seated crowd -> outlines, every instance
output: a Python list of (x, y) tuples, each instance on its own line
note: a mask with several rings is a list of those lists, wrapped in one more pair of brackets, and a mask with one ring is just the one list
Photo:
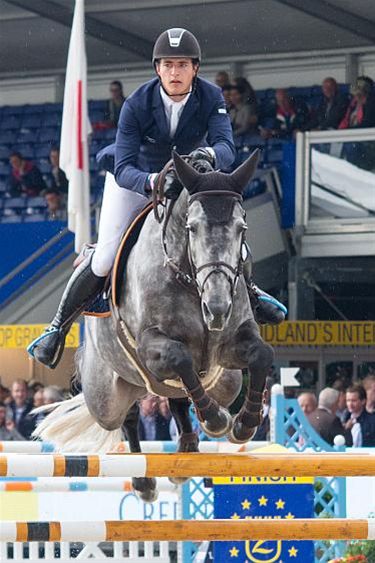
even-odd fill
[[(258, 145), (263, 148), (270, 143), (270, 155), (274, 147), (278, 153), (269, 158), (264, 151), (263, 165), (279, 165), (282, 157), (276, 144), (294, 140), (298, 131), (303, 131), (375, 127), (375, 95), (373, 80), (366, 76), (359, 76), (348, 92), (347, 86), (339, 86), (334, 78), (328, 77), (323, 80), (319, 93), (315, 87), (306, 90), (314, 91), (313, 98), (296, 93), (297, 88), (289, 90), (281, 88), (256, 93), (246, 78), (238, 77), (231, 80), (226, 71), (217, 72), (216, 83), (222, 90), (231, 121), (238, 154), (235, 166), (241, 162), (241, 150), (245, 147), (247, 152)], [(25, 157), (21, 146), (10, 151), (9, 162), (11, 167), (5, 193), (9, 197), (14, 199), (17, 208), (17, 197), (27, 201), (21, 212), (31, 220), (66, 220), (68, 182), (64, 173), (59, 166), (59, 150), (55, 144), (58, 139), (56, 136), (54, 142), (49, 145), (49, 166), (43, 159), (43, 170), (30, 158)], [(104, 183), (94, 157), (99, 149), (113, 141), (121, 108), (125, 100), (122, 83), (116, 80), (109, 85), (110, 99), (106, 102), (91, 102), (90, 117), (93, 131), (90, 146), (90, 168), (92, 195), (100, 192)], [(371, 170), (375, 167), (375, 151), (372, 143), (347, 143), (345, 158), (357, 166)], [(6, 216), (14, 214), (14, 207), (4, 204), (3, 215), (5, 222), (12, 222), (12, 218)], [(3, 149), (7, 152), (9, 131), (5, 131), (2, 139), (2, 123), (0, 129), (0, 145), (4, 143)], [(61, 114), (56, 113), (44, 121), (47, 134), (53, 122), (53, 116), (61, 120)], [(21, 129), (19, 133), (31, 136), (39, 130)], [(254, 183), (255, 192), (245, 193), (245, 197), (256, 194), (256, 187)], [(54, 134), (59, 135), (58, 123)], [(43, 137), (38, 132), (39, 144)]]
[[(375, 374), (369, 374), (360, 382), (352, 383), (346, 387), (341, 380), (336, 380), (332, 387), (326, 387), (320, 392), (318, 399), (312, 391), (302, 392), (298, 397), (298, 403), (313, 428), (328, 444), (333, 445), (336, 436), (340, 435), (344, 437), (347, 446), (364, 447), (375, 447)], [(36, 426), (44, 417), (44, 413), (31, 413), (34, 408), (60, 401), (70, 394), (56, 386), (44, 386), (38, 382), (32, 381), (28, 383), (22, 379), (16, 379), (9, 389), (0, 384), (0, 441), (13, 440), (29, 440)], [(139, 440), (152, 441), (162, 441), (177, 440), (178, 436), (177, 426), (170, 412), (167, 399), (150, 394), (139, 402)], [(264, 418), (253, 440), (270, 440), (270, 433), (269, 409), (270, 405), (270, 390), (274, 381), (270, 376), (267, 380), (263, 414)], [(194, 432), (198, 433), (201, 440), (208, 440), (207, 436), (200, 432), (199, 424), (193, 412), (191, 413)], [(234, 406), (239, 407), (237, 400)]]

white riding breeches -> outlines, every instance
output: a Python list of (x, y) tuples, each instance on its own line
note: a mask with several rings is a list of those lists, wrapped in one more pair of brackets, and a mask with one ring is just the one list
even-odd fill
[(107, 172), (106, 174), (103, 197), (100, 216), (98, 238), (97, 245), (93, 257), (91, 266), (95, 275), (103, 277), (107, 275), (112, 268), (118, 247), (123, 234), (128, 228), (132, 222), (147, 204), (148, 198), (135, 192), (119, 187), (111, 173)]

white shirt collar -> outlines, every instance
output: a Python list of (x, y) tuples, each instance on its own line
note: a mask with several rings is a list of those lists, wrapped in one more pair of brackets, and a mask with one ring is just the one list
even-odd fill
[(190, 96), (191, 92), (190, 93), (186, 95), (184, 99), (180, 101), (175, 101), (167, 95), (163, 88), (160, 85), (160, 92), (163, 103), (164, 106), (167, 111), (170, 112), (173, 105), (178, 105), (182, 108), (184, 107), (188, 100)]

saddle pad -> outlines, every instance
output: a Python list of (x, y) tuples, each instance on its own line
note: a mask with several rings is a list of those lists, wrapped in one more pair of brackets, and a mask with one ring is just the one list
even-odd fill
[[(149, 213), (153, 207), (150, 202), (134, 220), (127, 231), (124, 235), (119, 246), (112, 271), (110, 282), (106, 289), (106, 296), (111, 294), (113, 303), (116, 307), (119, 301), (121, 285), (123, 280), (123, 276), (128, 258), (132, 249), (137, 241), (143, 225)], [(110, 308), (109, 298), (105, 297), (101, 293), (83, 314), (89, 316), (106, 317), (111, 315)]]

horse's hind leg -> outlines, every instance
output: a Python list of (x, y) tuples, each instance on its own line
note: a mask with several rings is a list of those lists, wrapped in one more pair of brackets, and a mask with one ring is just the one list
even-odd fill
[(274, 356), (272, 347), (263, 341), (259, 334), (257, 326), (253, 323), (249, 322), (242, 325), (236, 336), (236, 341), (231, 351), (236, 354), (238, 362), (243, 365), (248, 365), (250, 372), (250, 381), (247, 390), (244, 402), (238, 414), (235, 416), (232, 429), (228, 437), (231, 442), (238, 443), (243, 443), (252, 439), (262, 419), (263, 393), (268, 372), (272, 365)]
[(231, 428), (231, 416), (227, 410), (221, 407), (215, 400), (211, 399), (204, 389), (197, 374), (193, 368), (193, 362), (190, 352), (184, 343), (169, 338), (160, 332), (155, 327), (143, 332), (139, 342), (138, 353), (145, 365), (161, 382), (167, 379), (181, 379), (186, 391), (194, 403), (200, 423), (204, 432), (213, 437), (220, 437), (226, 434)]
[[(122, 429), (129, 446), (131, 453), (141, 453), (138, 431), (139, 411), (138, 403), (136, 401), (130, 408), (123, 424)], [(154, 502), (157, 498), (158, 494), (157, 489), (157, 483), (155, 478), (145, 478), (132, 478), (132, 484), (134, 489), (143, 501), (148, 502)]]

